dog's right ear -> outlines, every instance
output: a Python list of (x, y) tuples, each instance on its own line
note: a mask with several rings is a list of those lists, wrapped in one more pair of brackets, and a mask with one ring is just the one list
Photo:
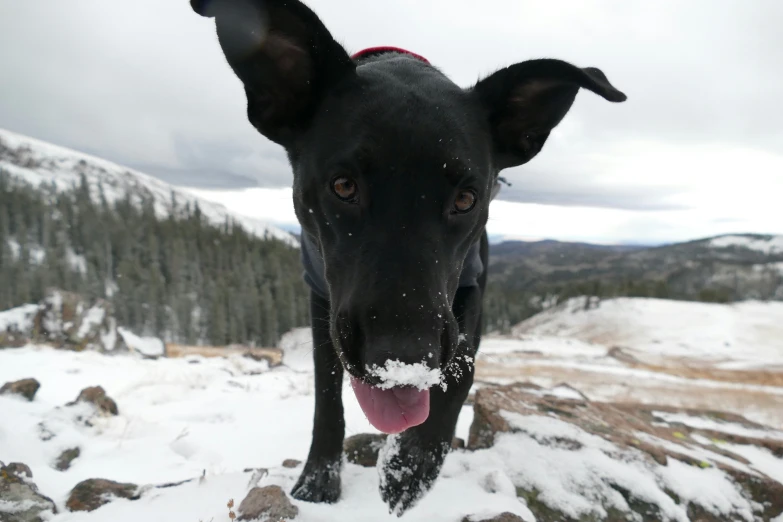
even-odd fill
[(579, 68), (562, 60), (538, 59), (521, 62), (501, 70), (478, 82), (472, 90), (472, 95), (476, 97), (485, 108), (493, 137), (497, 164), (500, 169), (521, 165), (529, 161), (540, 152), (552, 129), (559, 124), (571, 107), (580, 88), (589, 90), (611, 102), (624, 102), (627, 96), (612, 85), (601, 70), (594, 68)]
[(340, 81), (355, 73), (355, 64), (342, 46), (336, 42), (317, 15), (301, 2), (294, 0), (191, 0), (191, 7), (200, 15), (215, 18), (219, 42), (229, 64), (244, 85), (248, 104), (247, 110), (249, 120), (258, 131), (271, 140), (288, 147), (300, 131), (306, 128), (319, 104), (330, 88)]

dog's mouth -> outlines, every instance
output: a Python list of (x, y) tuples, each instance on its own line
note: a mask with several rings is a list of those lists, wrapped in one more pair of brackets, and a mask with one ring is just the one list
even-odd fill
[(429, 415), (430, 407), (430, 388), (435, 385), (444, 385), (440, 369), (431, 369), (426, 363), (410, 364), (389, 360), (383, 368), (376, 366), (372, 368), (366, 368), (367, 378), (359, 378), (351, 375), (351, 384), (359, 404), (368, 420), (376, 429), (389, 434), (399, 433), (425, 422)]

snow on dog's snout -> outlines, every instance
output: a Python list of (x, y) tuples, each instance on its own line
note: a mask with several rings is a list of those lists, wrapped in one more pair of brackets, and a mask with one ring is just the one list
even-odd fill
[(410, 364), (390, 360), (382, 367), (375, 365), (371, 368), (366, 368), (367, 373), (380, 381), (380, 385), (372, 386), (359, 379), (351, 377), (351, 384), (360, 406), (371, 424), (380, 431), (392, 434), (401, 432), (425, 422), (429, 415), (430, 403), (430, 387), (440, 385), (445, 392), (446, 387), (441, 370), (429, 368), (425, 362)]
[(414, 387), (420, 390), (424, 390), (440, 384), (445, 392), (445, 385), (441, 371), (438, 369), (429, 368), (425, 362), (411, 364), (407, 364), (397, 360), (388, 360), (383, 368), (374, 364), (372, 368), (366, 368), (368, 374), (379, 379), (381, 383), (378, 387), (385, 390), (401, 386), (407, 386)]

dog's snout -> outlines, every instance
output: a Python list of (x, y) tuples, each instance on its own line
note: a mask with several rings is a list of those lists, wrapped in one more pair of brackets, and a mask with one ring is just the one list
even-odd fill
[(374, 370), (387, 368), (387, 364), (422, 365), (430, 369), (443, 368), (453, 356), (458, 343), (458, 330), (457, 323), (444, 298), (442, 303), (417, 304), (414, 300), (407, 301), (403, 298), (394, 302), (388, 300), (382, 306), (362, 304), (336, 312), (332, 330), (344, 364), (351, 373), (372, 382)]

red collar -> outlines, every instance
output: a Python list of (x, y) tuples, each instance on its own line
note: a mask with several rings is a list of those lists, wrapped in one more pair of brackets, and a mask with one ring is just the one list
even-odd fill
[(356, 53), (351, 56), (352, 60), (357, 60), (374, 55), (377, 55), (389, 52), (393, 52), (405, 54), (412, 56), (425, 63), (430, 64), (428, 60), (422, 56), (398, 47), (388, 46), (379, 46), (365, 49)]

